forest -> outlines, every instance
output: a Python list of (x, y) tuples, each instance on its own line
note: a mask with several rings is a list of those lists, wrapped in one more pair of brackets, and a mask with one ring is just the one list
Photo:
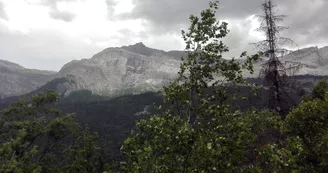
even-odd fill
[[(265, 25), (264, 32), (270, 32), (266, 41), (271, 44), (260, 43), (261, 48), (257, 54), (252, 55), (242, 52), (239, 57), (243, 62), (235, 59), (223, 60), (224, 54), (230, 50), (221, 40), (229, 34), (228, 23), (217, 20), (218, 0), (210, 3), (208, 9), (203, 10), (199, 16), (191, 15), (189, 28), (182, 33), (188, 55), (181, 64), (177, 79), (166, 86), (158, 93), (150, 92), (137, 95), (128, 95), (111, 99), (93, 95), (88, 91), (78, 91), (66, 98), (61, 98), (55, 91), (47, 90), (6, 106), (0, 111), (0, 173), (50, 173), (54, 172), (85, 173), (101, 172), (106, 173), (122, 172), (143, 173), (158, 173), (175, 172), (179, 173), (242, 172), (321, 173), (328, 173), (328, 80), (319, 80), (310, 92), (300, 90), (299, 86), (291, 85), (293, 78), (286, 77), (280, 67), (278, 55), (280, 49), (275, 45), (277, 28), (272, 23), (276, 18), (269, 13), (271, 9), (271, 1), (266, 1), (263, 5)], [(263, 68), (263, 76), (259, 79), (245, 79), (242, 74), (246, 71), (253, 73), (253, 63), (259, 60), (263, 55), (270, 58)], [(263, 80), (265, 87), (260, 87)]]

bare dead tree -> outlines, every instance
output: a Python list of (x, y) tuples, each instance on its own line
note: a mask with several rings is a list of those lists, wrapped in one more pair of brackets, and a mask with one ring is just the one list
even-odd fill
[(286, 87), (287, 87), (288, 82), (286, 70), (284, 66), (280, 60), (288, 51), (282, 48), (281, 46), (287, 43), (294, 43), (291, 39), (280, 36), (280, 32), (289, 28), (277, 25), (277, 23), (282, 21), (287, 16), (283, 15), (277, 15), (275, 11), (275, 7), (271, 0), (265, 0), (265, 2), (261, 5), (261, 9), (264, 14), (256, 16), (261, 20), (261, 26), (256, 30), (265, 33), (266, 39), (255, 44), (257, 49), (258, 49), (264, 53), (264, 56), (268, 57), (268, 61), (262, 65), (262, 68), (260, 72), (260, 77), (264, 79), (264, 85), (269, 88), (269, 109), (274, 110), (280, 113), (284, 118), (291, 106), (291, 98), (288, 96)]

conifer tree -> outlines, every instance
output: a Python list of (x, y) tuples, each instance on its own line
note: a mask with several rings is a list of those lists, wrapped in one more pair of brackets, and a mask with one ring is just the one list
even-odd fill
[(279, 112), (284, 118), (288, 112), (292, 105), (293, 101), (288, 95), (287, 91), (288, 87), (288, 82), (286, 70), (284, 66), (280, 60), (288, 51), (280, 46), (289, 43), (294, 43), (291, 39), (280, 36), (280, 32), (288, 28), (283, 26), (277, 25), (287, 16), (276, 14), (275, 6), (271, 0), (265, 0), (265, 2), (261, 5), (261, 9), (264, 15), (260, 15), (256, 16), (261, 19), (261, 26), (256, 30), (265, 33), (266, 39), (255, 44), (258, 49), (262, 51), (267, 58), (268, 56), (268, 62), (264, 63), (260, 72), (260, 77), (264, 77), (264, 83), (269, 89), (269, 94), (268, 101), (269, 109)]

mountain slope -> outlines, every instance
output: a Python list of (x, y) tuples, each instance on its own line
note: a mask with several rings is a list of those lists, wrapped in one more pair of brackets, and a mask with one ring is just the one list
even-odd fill
[(54, 78), (56, 72), (36, 70), (32, 69), (27, 69), (17, 64), (8, 61), (2, 60), (0, 60), (0, 98), (4, 98), (7, 97), (20, 95), (25, 94), (34, 90), (43, 85)]
[[(299, 75), (306, 75), (323, 76), (327, 76), (328, 74), (328, 46), (320, 48), (316, 47), (312, 47), (301, 49), (294, 51), (292, 51), (288, 54), (282, 57), (280, 57), (280, 59), (284, 66), (288, 75), (292, 76)], [(255, 69), (254, 75), (250, 75), (251, 77), (255, 77), (259, 75), (263, 63), (264, 63), (268, 60), (264, 56), (261, 60), (254, 64), (254, 71)]]
[[(96, 94), (103, 95), (117, 95), (138, 93), (146, 91), (151, 91), (158, 90), (163, 85), (169, 82), (176, 77), (176, 75), (179, 69), (180, 61), (178, 58), (171, 55), (179, 56), (179, 53), (169, 53), (159, 50), (149, 48), (138, 42), (136, 45), (126, 46), (119, 48), (108, 48), (95, 55), (90, 59), (85, 59), (78, 61), (73, 61), (63, 66), (63, 68), (58, 72), (60, 77), (74, 76), (76, 84), (74, 87), (68, 89), (68, 91), (83, 89), (89, 90)], [(183, 51), (180, 55), (184, 55)]]
[[(154, 91), (158, 90), (164, 85), (176, 78), (181, 61), (181, 57), (187, 54), (183, 51), (171, 51), (167, 52), (160, 50), (146, 47), (143, 43), (138, 43), (134, 45), (112, 48), (108, 48), (96, 54), (89, 59), (75, 60), (64, 65), (58, 74), (54, 75), (54, 72), (51, 72), (26, 69), (16, 64), (5, 61), (0, 61), (0, 97), (16, 96), (30, 92), (30, 95), (46, 89), (47, 88), (56, 90), (62, 95), (66, 96), (74, 91), (85, 90), (91, 91), (93, 94), (101, 96), (118, 96), (128, 94), (135, 94), (147, 91)], [(290, 52), (291, 53), (281, 58), (285, 66), (289, 75), (317, 75), (321, 76), (328, 75), (328, 47), (319, 48), (317, 47), (312, 47)], [(263, 63), (267, 60), (264, 58), (254, 64), (255, 73), (252, 75), (244, 73), (248, 77), (258, 77)]]
[[(171, 51), (167, 52), (146, 47), (143, 43), (138, 43), (134, 45), (112, 48), (108, 48), (96, 54), (89, 59), (75, 60), (63, 66), (58, 75), (66, 82), (60, 83), (61, 79), (51, 83), (52, 88), (56, 88), (63, 95), (69, 95), (72, 91), (83, 90), (88, 90), (97, 95), (106, 96), (118, 96), (128, 94), (135, 94), (147, 91), (156, 91), (166, 84), (173, 80), (177, 75), (181, 61), (181, 57), (187, 54), (183, 51)], [(285, 66), (289, 75), (328, 75), (328, 47), (321, 48), (315, 47), (311, 47), (292, 52), (281, 59)], [(245, 75), (249, 77), (258, 77), (262, 64), (267, 60), (264, 58), (255, 64), (255, 73), (252, 75)]]

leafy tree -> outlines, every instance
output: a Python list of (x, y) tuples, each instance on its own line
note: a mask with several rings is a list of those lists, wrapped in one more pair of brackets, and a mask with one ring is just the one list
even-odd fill
[[(51, 107), (58, 99), (58, 95), (54, 92), (48, 91), (44, 94), (39, 94), (35, 96), (29, 101), (20, 100), (2, 111), (1, 119), (2, 123), (0, 128), (1, 132), (1, 142), (2, 160), (1, 164), (4, 169), (4, 172), (9, 172), (16, 170), (19, 172), (32, 172), (36, 170), (41, 170), (41, 167), (48, 158), (52, 157), (52, 153), (58, 148), (61, 141), (69, 134), (75, 133), (78, 126), (78, 124), (73, 121), (72, 115), (60, 115), (60, 111)], [(55, 117), (52, 120), (48, 117)], [(15, 162), (15, 166), (11, 165)], [(12, 167), (9, 170), (8, 167)]]
[[(328, 94), (325, 94), (325, 97), (321, 99), (317, 99), (313, 101), (303, 103), (291, 112), (287, 118), (285, 124), (286, 122), (285, 132), (288, 136), (291, 141), (299, 145), (303, 149), (298, 152), (297, 162), (298, 169), (302, 172), (328, 172), (328, 111)], [(317, 90), (314, 88), (314, 92)]]
[(245, 82), (242, 76), (243, 70), (253, 71), (252, 61), (258, 58), (258, 54), (250, 57), (243, 52), (240, 57), (246, 57), (245, 61), (238, 61), (234, 59), (228, 60), (223, 59), (223, 53), (228, 52), (228, 47), (224, 45), (221, 39), (228, 34), (227, 23), (217, 21), (215, 15), (218, 5), (218, 1), (209, 3), (209, 9), (202, 11), (200, 17), (190, 15), (191, 26), (187, 32), (182, 32), (188, 54), (188, 58), (181, 64), (178, 80), (164, 88), (164, 113), (152, 116), (149, 120), (142, 120), (137, 123), (137, 129), (124, 143), (121, 150), (126, 162), (122, 162), (122, 169), (127, 172), (251, 172), (261, 172), (260, 165), (256, 164), (255, 159), (257, 154), (256, 147), (267, 140), (259, 139), (271, 132), (278, 131), (279, 125), (279, 117), (273, 113), (252, 111), (245, 112), (234, 111), (227, 101), (233, 98), (236, 93), (227, 93), (227, 87), (233, 87)]
[[(54, 107), (59, 98), (58, 94), (53, 91), (47, 91), (43, 94), (36, 95), (30, 100), (21, 100), (11, 105), (7, 108), (1, 111), (0, 118), (0, 172), (62, 172), (69, 164), (78, 163), (87, 168), (94, 166), (98, 166), (99, 163), (94, 163), (91, 158), (96, 157), (98, 149), (93, 142), (94, 137), (86, 131), (82, 134), (83, 138), (76, 138), (80, 133), (80, 128), (79, 123), (75, 122), (72, 115), (63, 115), (59, 110)], [(71, 149), (74, 148), (77, 154), (78, 159), (67, 157), (74, 151), (70, 150), (66, 153), (62, 151), (67, 148)], [(83, 154), (87, 155), (84, 159), (90, 158), (89, 162), (93, 162), (88, 165), (83, 165), (77, 160), (82, 159)], [(76, 141), (73, 146), (69, 147), (73, 141)], [(84, 143), (80, 145), (81, 139)]]
[[(266, 161), (270, 169), (276, 172), (306, 172), (323, 173), (328, 172), (328, 98), (328, 94), (323, 90), (321, 90), (324, 82), (320, 82), (313, 90), (313, 93), (318, 94), (316, 99), (303, 101), (300, 105), (289, 113), (285, 121), (282, 129), (282, 133), (286, 139), (283, 143), (270, 144), (260, 152), (261, 154)], [(317, 91), (323, 92), (321, 94)]]
[(154, 116), (148, 120), (143, 120), (137, 123), (138, 131), (132, 133), (131, 137), (126, 140), (122, 148), (123, 154), (127, 160), (121, 164), (126, 172), (226, 172), (245, 172), (249, 171), (260, 172), (260, 166), (251, 158), (257, 155), (256, 149), (261, 145), (265, 145), (266, 141), (262, 144), (258, 141), (263, 137), (268, 135), (267, 132), (272, 129), (277, 129), (279, 126), (279, 121), (280, 117), (267, 111), (259, 112), (249, 111), (238, 117), (232, 115), (228, 113), (225, 117), (225, 121), (209, 121), (217, 127), (198, 132), (185, 121), (178, 116)]
[(325, 97), (325, 95), (328, 91), (328, 81), (326, 80), (322, 80), (320, 81), (314, 86), (311, 94), (306, 96), (305, 96), (304, 100), (307, 101), (313, 100), (316, 99), (324, 99)]
[(21, 146), (23, 146), (23, 141), (22, 139), (26, 136), (26, 132), (25, 130), (21, 130), (9, 141), (5, 143), (1, 143), (0, 146), (0, 172), (20, 172), (29, 171), (34, 173), (41, 172), (41, 167), (36, 164), (30, 163), (29, 159), (34, 157), (37, 151), (35, 147), (34, 147), (30, 150), (24, 153), (24, 155), (17, 156), (16, 154), (17, 150)]
[(102, 148), (98, 147), (97, 146), (94, 141), (98, 138), (98, 137), (97, 133), (91, 134), (88, 128), (76, 139), (73, 145), (69, 146), (70, 147), (64, 151), (67, 155), (68, 164), (64, 167), (65, 172), (76, 173), (89, 173), (100, 172), (103, 170), (104, 166), (104, 158), (102, 154)]

